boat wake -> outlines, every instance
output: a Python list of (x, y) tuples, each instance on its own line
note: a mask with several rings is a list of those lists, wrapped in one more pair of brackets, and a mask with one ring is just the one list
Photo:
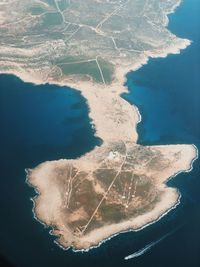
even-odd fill
[(150, 243), (143, 248), (137, 251), (132, 254), (129, 255), (124, 258), (124, 260), (129, 260), (140, 256), (146, 253), (147, 252), (153, 247), (165, 239), (169, 236), (176, 232), (180, 227), (177, 228), (163, 236), (159, 239), (155, 241)]

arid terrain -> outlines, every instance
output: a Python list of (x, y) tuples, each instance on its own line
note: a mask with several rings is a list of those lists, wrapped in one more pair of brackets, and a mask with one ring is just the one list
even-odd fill
[(35, 200), (36, 207), (35, 210), (37, 217), (46, 224), (53, 227), (53, 233), (59, 236), (57, 241), (64, 247), (72, 246), (77, 249), (86, 249), (89, 247), (98, 245), (100, 242), (109, 236), (130, 228), (138, 229), (156, 219), (168, 209), (172, 208), (179, 200), (180, 196), (176, 189), (166, 187), (165, 183), (168, 178), (180, 170), (190, 170), (191, 158), (195, 158), (196, 152), (194, 147), (185, 145), (167, 146), (156, 146), (150, 147), (137, 145), (130, 142), (119, 141), (107, 144), (98, 148), (79, 159), (75, 160), (63, 160), (55, 162), (47, 162), (28, 172), (28, 181), (32, 186), (39, 185), (38, 191), (42, 193)]
[(178, 54), (190, 44), (190, 40), (178, 38), (167, 29), (168, 23), (168, 15), (182, 2), (178, 0), (34, 0), (9, 0), (0, 2), (0, 73), (7, 73), (16, 75), (25, 81), (37, 84), (53, 83), (62, 86), (69, 86), (80, 91), (87, 100), (89, 108), (89, 115), (95, 128), (96, 134), (102, 141), (102, 145), (87, 154), (72, 160), (61, 159), (57, 161), (44, 162), (32, 170), (27, 170), (27, 183), (35, 188), (37, 193), (34, 199), (34, 214), (38, 220), (47, 225), (52, 227), (52, 233), (57, 236), (57, 243), (64, 248), (72, 247), (77, 250), (86, 250), (123, 231), (139, 229), (157, 220), (178, 204), (180, 199), (180, 194), (176, 189), (167, 187), (166, 182), (169, 178), (182, 171), (190, 171), (193, 161), (197, 156), (197, 151), (193, 144), (153, 146), (142, 146), (137, 144), (138, 136), (136, 129), (137, 125), (141, 118), (138, 109), (130, 104), (121, 97), (122, 93), (127, 92), (125, 85), (127, 72), (135, 70), (148, 62), (149, 57), (166, 57), (169, 53)]

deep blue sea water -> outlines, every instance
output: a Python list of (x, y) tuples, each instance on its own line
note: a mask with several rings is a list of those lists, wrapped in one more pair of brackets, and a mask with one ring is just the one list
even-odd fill
[[(90, 150), (101, 142), (94, 134), (88, 116), (88, 109), (85, 99), (76, 91), (50, 85), (40, 86), (24, 83), (14, 76), (8, 75), (0, 75), (0, 180), (1, 184), (0, 205), (0, 256), (9, 261), (13, 266), (42, 267), (77, 267), (81, 266), (96, 267), (139, 266), (169, 267), (186, 266), (196, 267), (200, 266), (200, 172), (200, 160), (195, 161), (193, 172), (179, 175), (168, 185), (178, 187), (182, 194), (181, 205), (157, 223), (137, 233), (131, 232), (119, 235), (98, 248), (86, 253), (74, 253), (70, 251), (63, 251), (53, 243), (54, 237), (50, 236), (47, 230), (33, 218), (31, 197), (35, 192), (25, 184), (25, 168), (31, 168), (46, 160), (76, 157)], [(178, 8), (175, 14), (170, 15), (170, 30), (179, 36), (193, 40), (193, 44), (179, 55), (171, 55), (164, 59), (153, 59), (145, 66), (136, 72), (128, 74), (128, 80), (129, 94), (123, 96), (129, 101), (138, 106), (142, 116), (142, 121), (138, 126), (140, 144), (194, 143), (200, 150), (200, 74), (200, 0), (184, 0), (182, 6)], [(132, 253), (172, 231), (174, 229), (179, 229), (139, 258), (124, 262), (124, 256)]]

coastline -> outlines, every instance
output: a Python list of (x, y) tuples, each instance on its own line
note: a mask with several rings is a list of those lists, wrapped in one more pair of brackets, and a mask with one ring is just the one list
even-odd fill
[[(55, 240), (54, 242), (58, 245), (64, 250), (72, 248), (73, 251), (78, 252), (80, 251), (85, 252), (98, 247), (103, 243), (117, 235), (121, 233), (132, 231), (139, 231), (158, 221), (166, 215), (172, 210), (176, 208), (180, 203), (181, 195), (178, 189), (167, 187), (166, 184), (169, 180), (175, 177), (182, 172), (190, 172), (193, 167), (193, 163), (198, 157), (198, 152), (197, 148), (193, 145), (193, 158), (191, 162), (191, 154), (187, 160), (188, 164), (186, 169), (179, 170), (163, 180), (160, 185), (162, 191), (164, 195), (163, 197), (163, 201), (159, 201), (153, 210), (147, 213), (127, 222), (125, 220), (121, 226), (116, 224), (110, 225), (104, 229), (100, 228), (99, 230), (95, 230), (95, 232), (91, 232), (87, 238), (86, 246), (84, 248), (84, 242), (80, 242), (80, 248), (77, 244), (74, 246), (68, 246), (64, 245), (61, 241)], [(32, 199), (34, 204), (33, 211), (34, 217), (45, 226), (49, 226), (49, 224), (46, 224), (38, 218), (41, 218), (41, 214), (37, 214), (35, 208), (37, 205), (34, 200), (36, 198), (42, 194), (38, 193), (38, 195)], [(53, 225), (49, 227), (51, 227), (50, 234), (56, 236), (57, 226), (55, 230)], [(27, 182), (30, 186), (29, 180), (33, 180), (27, 176)], [(185, 146), (183, 145), (176, 145), (172, 147), (179, 146)], [(35, 189), (36, 192), (40, 192), (36, 188)], [(93, 245), (88, 246), (89, 243)], [(36, 176), (40, 176), (37, 173)], [(40, 175), (41, 179), (43, 177)]]
[[(113, 135), (110, 135), (110, 130), (105, 133), (100, 129), (99, 125), (102, 125), (102, 118), (96, 118), (96, 115), (102, 107), (101, 106), (97, 107), (95, 95), (92, 91), (98, 92), (103, 91), (102, 96), (105, 96), (105, 90), (104, 86), (97, 85), (84, 82), (77, 83), (70, 80), (66, 80), (64, 81), (44, 81), (44, 83), (54, 84), (61, 86), (69, 86), (76, 89), (80, 91), (87, 100), (90, 112), (89, 113), (90, 118), (92, 118), (92, 122), (96, 127), (96, 136), (100, 137), (105, 142), (107, 142), (111, 139), (113, 139)], [(128, 91), (124, 84), (126, 81), (126, 75), (130, 70), (134, 71), (138, 69), (144, 65), (148, 63), (149, 58), (166, 57), (170, 54), (179, 54), (181, 49), (185, 49), (191, 42), (185, 39), (178, 40), (182, 42), (177, 44), (177, 47), (168, 47), (168, 51), (159, 51), (156, 53), (151, 52), (151, 51), (144, 53), (144, 57), (142, 61), (136, 64), (130, 68), (124, 69), (120, 69), (120, 67), (116, 73), (117, 79), (111, 86), (106, 87), (106, 94), (110, 93), (110, 100), (113, 97), (119, 99), (121, 94)], [(162, 213), (155, 219), (153, 219), (149, 222), (135, 230), (131, 229), (121, 231), (109, 237), (104, 239), (96, 246), (92, 246), (86, 249), (77, 250), (73, 248), (73, 251), (87, 251), (91, 249), (99, 246), (103, 243), (115, 236), (121, 233), (129, 231), (139, 231), (161, 219), (164, 216), (173, 209), (174, 209), (179, 205), (181, 196), (177, 189), (176, 190), (177, 197), (175, 202), (167, 210)], [(137, 125), (142, 119), (139, 111), (137, 107), (132, 105), (132, 106), (128, 103), (129, 106), (126, 113), (135, 113), (131, 115), (133, 116), (126, 118), (132, 120), (132, 124), (129, 126), (135, 128), (125, 136), (121, 134), (120, 138), (125, 137), (126, 139), (136, 143), (138, 138), (136, 130)], [(16, 72), (15, 75), (19, 77), (25, 81), (34, 83), (35, 84), (39, 84), (43, 83), (41, 80), (34, 79), (32, 75), (29, 76), (25, 73)], [(192, 170), (192, 166), (194, 161), (198, 158), (198, 152), (197, 148), (193, 145), (195, 147), (196, 151), (195, 157), (191, 158), (190, 168), (186, 170), (180, 170), (176, 173), (169, 177), (168, 180), (173, 178), (182, 172), (188, 172)], [(41, 193), (35, 186), (34, 188), (37, 195), (32, 199), (33, 203), (33, 213), (35, 218), (41, 223), (45, 226), (48, 226), (40, 220), (35, 211), (36, 206), (35, 201)], [(29, 185), (29, 178), (27, 173), (27, 182)], [(124, 133), (126, 128), (122, 128), (122, 133)], [(58, 244), (61, 248), (66, 249), (62, 245)], [(122, 100), (118, 101), (121, 105)], [(91, 103), (94, 103), (94, 106), (91, 106)], [(114, 90), (114, 94), (110, 91)], [(111, 128), (115, 128), (114, 124)], [(87, 91), (89, 87), (91, 90)], [(173, 10), (169, 13), (171, 13), (175, 10)], [(115, 89), (119, 87), (121, 89)]]
[[(115, 236), (121, 233), (129, 231), (137, 231), (141, 230), (150, 225), (156, 222), (177, 206), (180, 202), (180, 197), (181, 199), (180, 193), (176, 192), (179, 197), (174, 201), (166, 211), (160, 213), (157, 217), (146, 223), (142, 226), (135, 229), (128, 229), (122, 230), (114, 234), (109, 235), (109, 237), (104, 237), (101, 242), (100, 240), (97, 245), (84, 249), (79, 249), (73, 248), (73, 251), (88, 251), (93, 248), (95, 248), (99, 246), (103, 243)], [(85, 93), (88, 88), (88, 83), (83, 83), (79, 84), (70, 82), (49, 82), (49, 84), (55, 84), (59, 86), (69, 86), (73, 88), (79, 88), (75, 89), (81, 91), (81, 92), (88, 102), (88, 97), (91, 97), (86, 93)], [(133, 141), (133, 137), (132, 132), (127, 138), (136, 143), (138, 138), (136, 131), (137, 124), (142, 120), (139, 110), (136, 106), (131, 105), (127, 102), (130, 107), (132, 112), (134, 111), (136, 119), (134, 121), (135, 125), (134, 129), (135, 129), (134, 141)], [(126, 75), (131, 69), (123, 70), (125, 69), (119, 71), (118, 79), (120, 76), (120, 82), (115, 82), (113, 86), (109, 87), (111, 92), (118, 84), (124, 84), (126, 80)], [(36, 187), (34, 187), (36, 195), (32, 200), (33, 204), (33, 210), (34, 218), (44, 225), (45, 227), (49, 226), (43, 222), (37, 215), (35, 212), (35, 208), (36, 206), (35, 201), (40, 194)], [(161, 54), (158, 56), (154, 54), (150, 54), (145, 56), (144, 61), (135, 65), (133, 71), (138, 69), (144, 65), (142, 64), (147, 64), (150, 57), (159, 57)], [(25, 76), (18, 73), (15, 75), (21, 78), (23, 77), (23, 80), (30, 82), (31, 79), (25, 75)], [(118, 96), (122, 99), (120, 95), (128, 90), (124, 85), (121, 90), (118, 89)], [(92, 119), (91, 123), (96, 126), (96, 123), (93, 117), (90, 107), (88, 103), (89, 109), (89, 115)], [(110, 139), (109, 136), (103, 136), (103, 139), (96, 127), (96, 136), (101, 137), (103, 141), (107, 138)], [(182, 47), (187, 47), (190, 43), (189, 41), (185, 42), (184, 40)], [(174, 54), (179, 53), (181, 51), (177, 48), (173, 50)], [(172, 175), (169, 179), (171, 179), (180, 173), (184, 171), (180, 170), (177, 174)], [(38, 81), (32, 80), (31, 82), (35, 84), (42, 84)], [(58, 245), (64, 249), (67, 249), (56, 241), (57, 246)], [(169, 54), (167, 52), (162, 54), (163, 57), (165, 57)], [(49, 233), (52, 234), (54, 227)], [(92, 84), (92, 90), (95, 90)], [(27, 174), (27, 182), (29, 178)], [(97, 90), (100, 89), (95, 86)], [(101, 90), (105, 90), (102, 87)], [(108, 91), (108, 87), (106, 88)], [(95, 103), (95, 101), (91, 100)], [(93, 94), (92, 97), (93, 99)], [(125, 101), (127, 100), (122, 100)]]
[[(175, 209), (181, 202), (180, 203), (181, 197), (181, 195), (179, 195), (179, 197), (176, 203), (164, 213), (159, 216), (158, 218), (153, 221), (152, 221), (137, 229), (131, 229), (131, 228), (127, 230), (123, 230), (104, 239), (97, 244), (99, 245), (92, 246), (86, 249), (76, 249), (73, 247), (69, 247), (67, 248), (58, 243), (56, 240), (54, 242), (62, 249), (66, 251), (67, 250), (72, 249), (73, 252), (88, 252), (93, 249), (95, 249), (99, 247), (106, 242), (119, 235), (122, 234), (130, 232), (136, 232), (141, 231), (147, 227), (157, 222), (161, 219), (171, 211)], [(50, 235), (52, 230), (49, 231)], [(40, 222), (37, 218), (36, 216), (36, 220), (38, 220)]]
[[(176, 45), (172, 44), (172, 45), (165, 48), (165, 50), (151, 51), (144, 51), (143, 57), (136, 63), (125, 68), (123, 67), (117, 66), (115, 72), (115, 78), (111, 84), (106, 85), (106, 87), (102, 84), (97, 84), (91, 80), (88, 82), (82, 81), (74, 81), (75, 77), (63, 77), (62, 80), (46, 80), (40, 73), (36, 72), (30, 73), (23, 69), (19, 70), (18, 69), (2, 71), (0, 69), (0, 74), (9, 74), (14, 75), (21, 79), (22, 81), (36, 85), (40, 85), (45, 84), (54, 85), (62, 87), (69, 87), (76, 90), (80, 92), (86, 100), (89, 110), (89, 114), (88, 114), (91, 119), (91, 124), (95, 126), (95, 136), (99, 137), (103, 140), (110, 139), (109, 135), (105, 137), (99, 128), (99, 124), (102, 124), (101, 119), (98, 122), (96, 116), (99, 112), (99, 109), (102, 113), (102, 105), (100, 102), (99, 106), (95, 106), (98, 104), (97, 98), (97, 94), (102, 96), (104, 99), (105, 94), (112, 99), (112, 98), (117, 99), (121, 102), (119, 103), (124, 102), (129, 113), (134, 113), (133, 117), (128, 119), (133, 121), (131, 122), (135, 124), (130, 126), (134, 132), (130, 133), (129, 131), (129, 136), (126, 137), (137, 143), (138, 135), (136, 131), (137, 125), (141, 120), (141, 116), (138, 108), (134, 105), (129, 103), (121, 97), (122, 94), (128, 92), (128, 88), (126, 86), (127, 76), (129, 72), (133, 72), (138, 70), (143, 66), (147, 64), (150, 58), (164, 58), (171, 54), (180, 54), (182, 50), (187, 48), (191, 43), (191, 41), (187, 39), (181, 39), (175, 36)], [(100, 116), (104, 118), (107, 110)], [(94, 109), (91, 105), (95, 102)], [(117, 125), (113, 125), (114, 128)], [(110, 92), (110, 96), (108, 95)]]

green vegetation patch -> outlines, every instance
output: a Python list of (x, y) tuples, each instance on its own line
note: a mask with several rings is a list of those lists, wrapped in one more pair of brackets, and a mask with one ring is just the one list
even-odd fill
[(102, 59), (98, 59), (99, 64), (101, 68), (104, 78), (105, 82), (109, 84), (110, 83), (112, 82), (114, 73), (114, 68), (113, 64), (112, 64), (109, 62)]
[(64, 34), (58, 31), (49, 31), (48, 35), (49, 33), (49, 38), (57, 40), (59, 39), (63, 39), (64, 38)]
[(109, 62), (102, 59), (98, 59), (98, 64), (96, 60), (94, 59), (88, 58), (88, 57), (84, 55), (76, 56), (72, 56), (68, 55), (64, 57), (61, 57), (53, 62), (51, 63), (58, 65), (61, 69), (64, 75), (72, 75), (76, 74), (81, 76), (90, 76), (94, 81), (99, 83), (103, 83), (102, 75), (98, 66), (99, 63), (105, 82), (108, 84), (112, 82), (114, 73), (114, 68), (113, 64), (109, 63)]
[(69, 2), (66, 0), (61, 0), (57, 2), (59, 7), (61, 11), (63, 11), (69, 7)]
[(83, 56), (73, 56), (68, 55), (58, 58), (53, 62), (51, 63), (53, 64), (57, 64), (57, 65), (65, 63), (72, 63), (82, 61), (87, 61), (88, 59), (87, 57)]
[(96, 61), (91, 61), (89, 62), (77, 63), (63, 64), (59, 64), (59, 66), (61, 69), (64, 75), (70, 75), (74, 74), (81, 75), (88, 75), (93, 78), (93, 80), (99, 83), (103, 82), (102, 81), (102, 78), (99, 71)]
[(45, 27), (49, 27), (56, 26), (62, 24), (63, 21), (62, 18), (61, 14), (57, 12), (53, 13), (46, 13), (43, 17), (42, 25), (40, 26)]
[(34, 6), (30, 8), (31, 15), (40, 15), (45, 12), (45, 8), (44, 10), (41, 6)]
[[(92, 60), (83, 55), (81, 56), (70, 56), (70, 55), (65, 57), (57, 59), (55, 62), (51, 62), (54, 64), (57, 64), (61, 69), (64, 75), (70, 75), (74, 74), (81, 75), (85, 75), (89, 76), (95, 81), (99, 83), (103, 83), (103, 80), (98, 66), (96, 60)], [(114, 68), (112, 64), (102, 59), (98, 59), (98, 62), (102, 72), (105, 81), (108, 85), (113, 80)]]

